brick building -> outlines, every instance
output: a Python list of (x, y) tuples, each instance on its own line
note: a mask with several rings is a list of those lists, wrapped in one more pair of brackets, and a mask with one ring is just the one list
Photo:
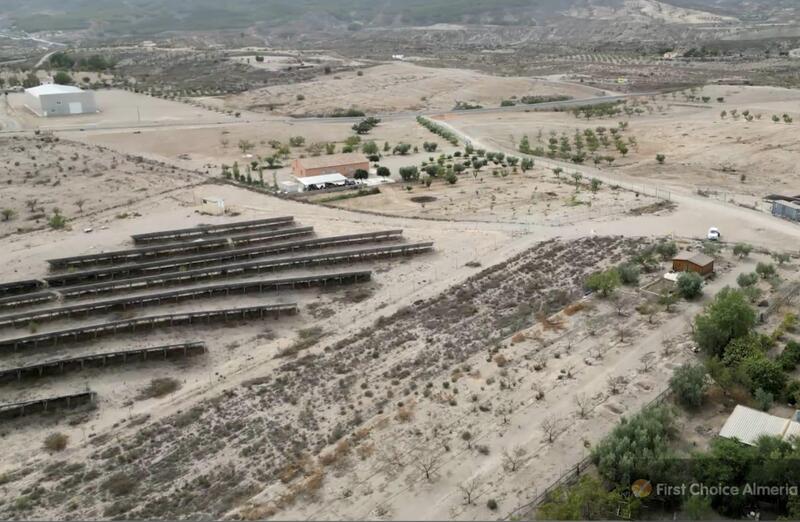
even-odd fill
[(362, 170), (369, 171), (370, 164), (365, 155), (358, 153), (345, 153), (341, 154), (337, 154), (295, 159), (292, 164), (294, 177), (309, 177), (337, 173), (347, 177), (352, 178), (357, 170)]

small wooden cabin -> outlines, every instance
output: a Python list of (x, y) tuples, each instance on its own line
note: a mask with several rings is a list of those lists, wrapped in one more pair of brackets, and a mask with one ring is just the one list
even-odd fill
[(714, 259), (702, 253), (684, 253), (676, 256), (673, 260), (673, 271), (678, 272), (695, 272), (705, 277), (714, 273)]

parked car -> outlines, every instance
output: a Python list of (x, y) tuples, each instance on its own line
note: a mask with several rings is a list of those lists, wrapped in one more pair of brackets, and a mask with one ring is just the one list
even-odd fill
[(707, 234), (707, 239), (713, 241), (717, 241), (721, 239), (721, 234), (718, 228), (714, 227), (710, 227)]

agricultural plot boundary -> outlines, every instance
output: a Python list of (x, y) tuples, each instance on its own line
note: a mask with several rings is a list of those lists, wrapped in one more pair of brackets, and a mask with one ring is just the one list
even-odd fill
[(147, 361), (149, 355), (151, 360), (156, 356), (166, 359), (172, 356), (180, 356), (187, 357), (205, 353), (207, 348), (205, 342), (189, 342), (177, 344), (102, 353), (60, 359), (8, 369), (0, 370), (0, 380), (22, 380), (22, 378), (39, 378), (52, 373), (62, 373), (72, 370), (81, 370), (88, 366), (106, 366), (110, 364), (126, 363), (130, 360), (136, 360)]
[(177, 302), (202, 298), (211, 298), (217, 296), (244, 295), (250, 292), (261, 292), (278, 291), (283, 289), (308, 288), (316, 286), (341, 285), (369, 281), (372, 275), (372, 271), (351, 271), (345, 272), (309, 276), (213, 285), (196, 288), (150, 294), (41, 310), (4, 316), (0, 316), (0, 328), (25, 326), (32, 323), (38, 323), (77, 316), (85, 317), (95, 314), (159, 305), (165, 302)]
[(97, 325), (79, 327), (0, 341), (0, 352), (16, 351), (20, 349), (35, 348), (41, 345), (48, 345), (57, 346), (59, 342), (66, 343), (89, 339), (94, 339), (123, 332), (135, 332), (139, 330), (147, 330), (159, 327), (170, 327), (201, 322), (209, 323), (217, 320), (227, 321), (232, 319), (263, 318), (267, 316), (273, 316), (276, 320), (282, 315), (293, 315), (298, 313), (298, 307), (296, 303), (281, 305), (268, 305), (184, 313), (179, 313), (144, 317), (134, 319), (110, 322)]

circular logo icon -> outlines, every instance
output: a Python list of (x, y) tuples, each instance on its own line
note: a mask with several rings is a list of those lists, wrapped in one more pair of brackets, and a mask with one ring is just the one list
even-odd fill
[(645, 498), (649, 496), (652, 491), (652, 487), (651, 483), (647, 480), (639, 479), (632, 484), (631, 489), (634, 496), (638, 498)]

